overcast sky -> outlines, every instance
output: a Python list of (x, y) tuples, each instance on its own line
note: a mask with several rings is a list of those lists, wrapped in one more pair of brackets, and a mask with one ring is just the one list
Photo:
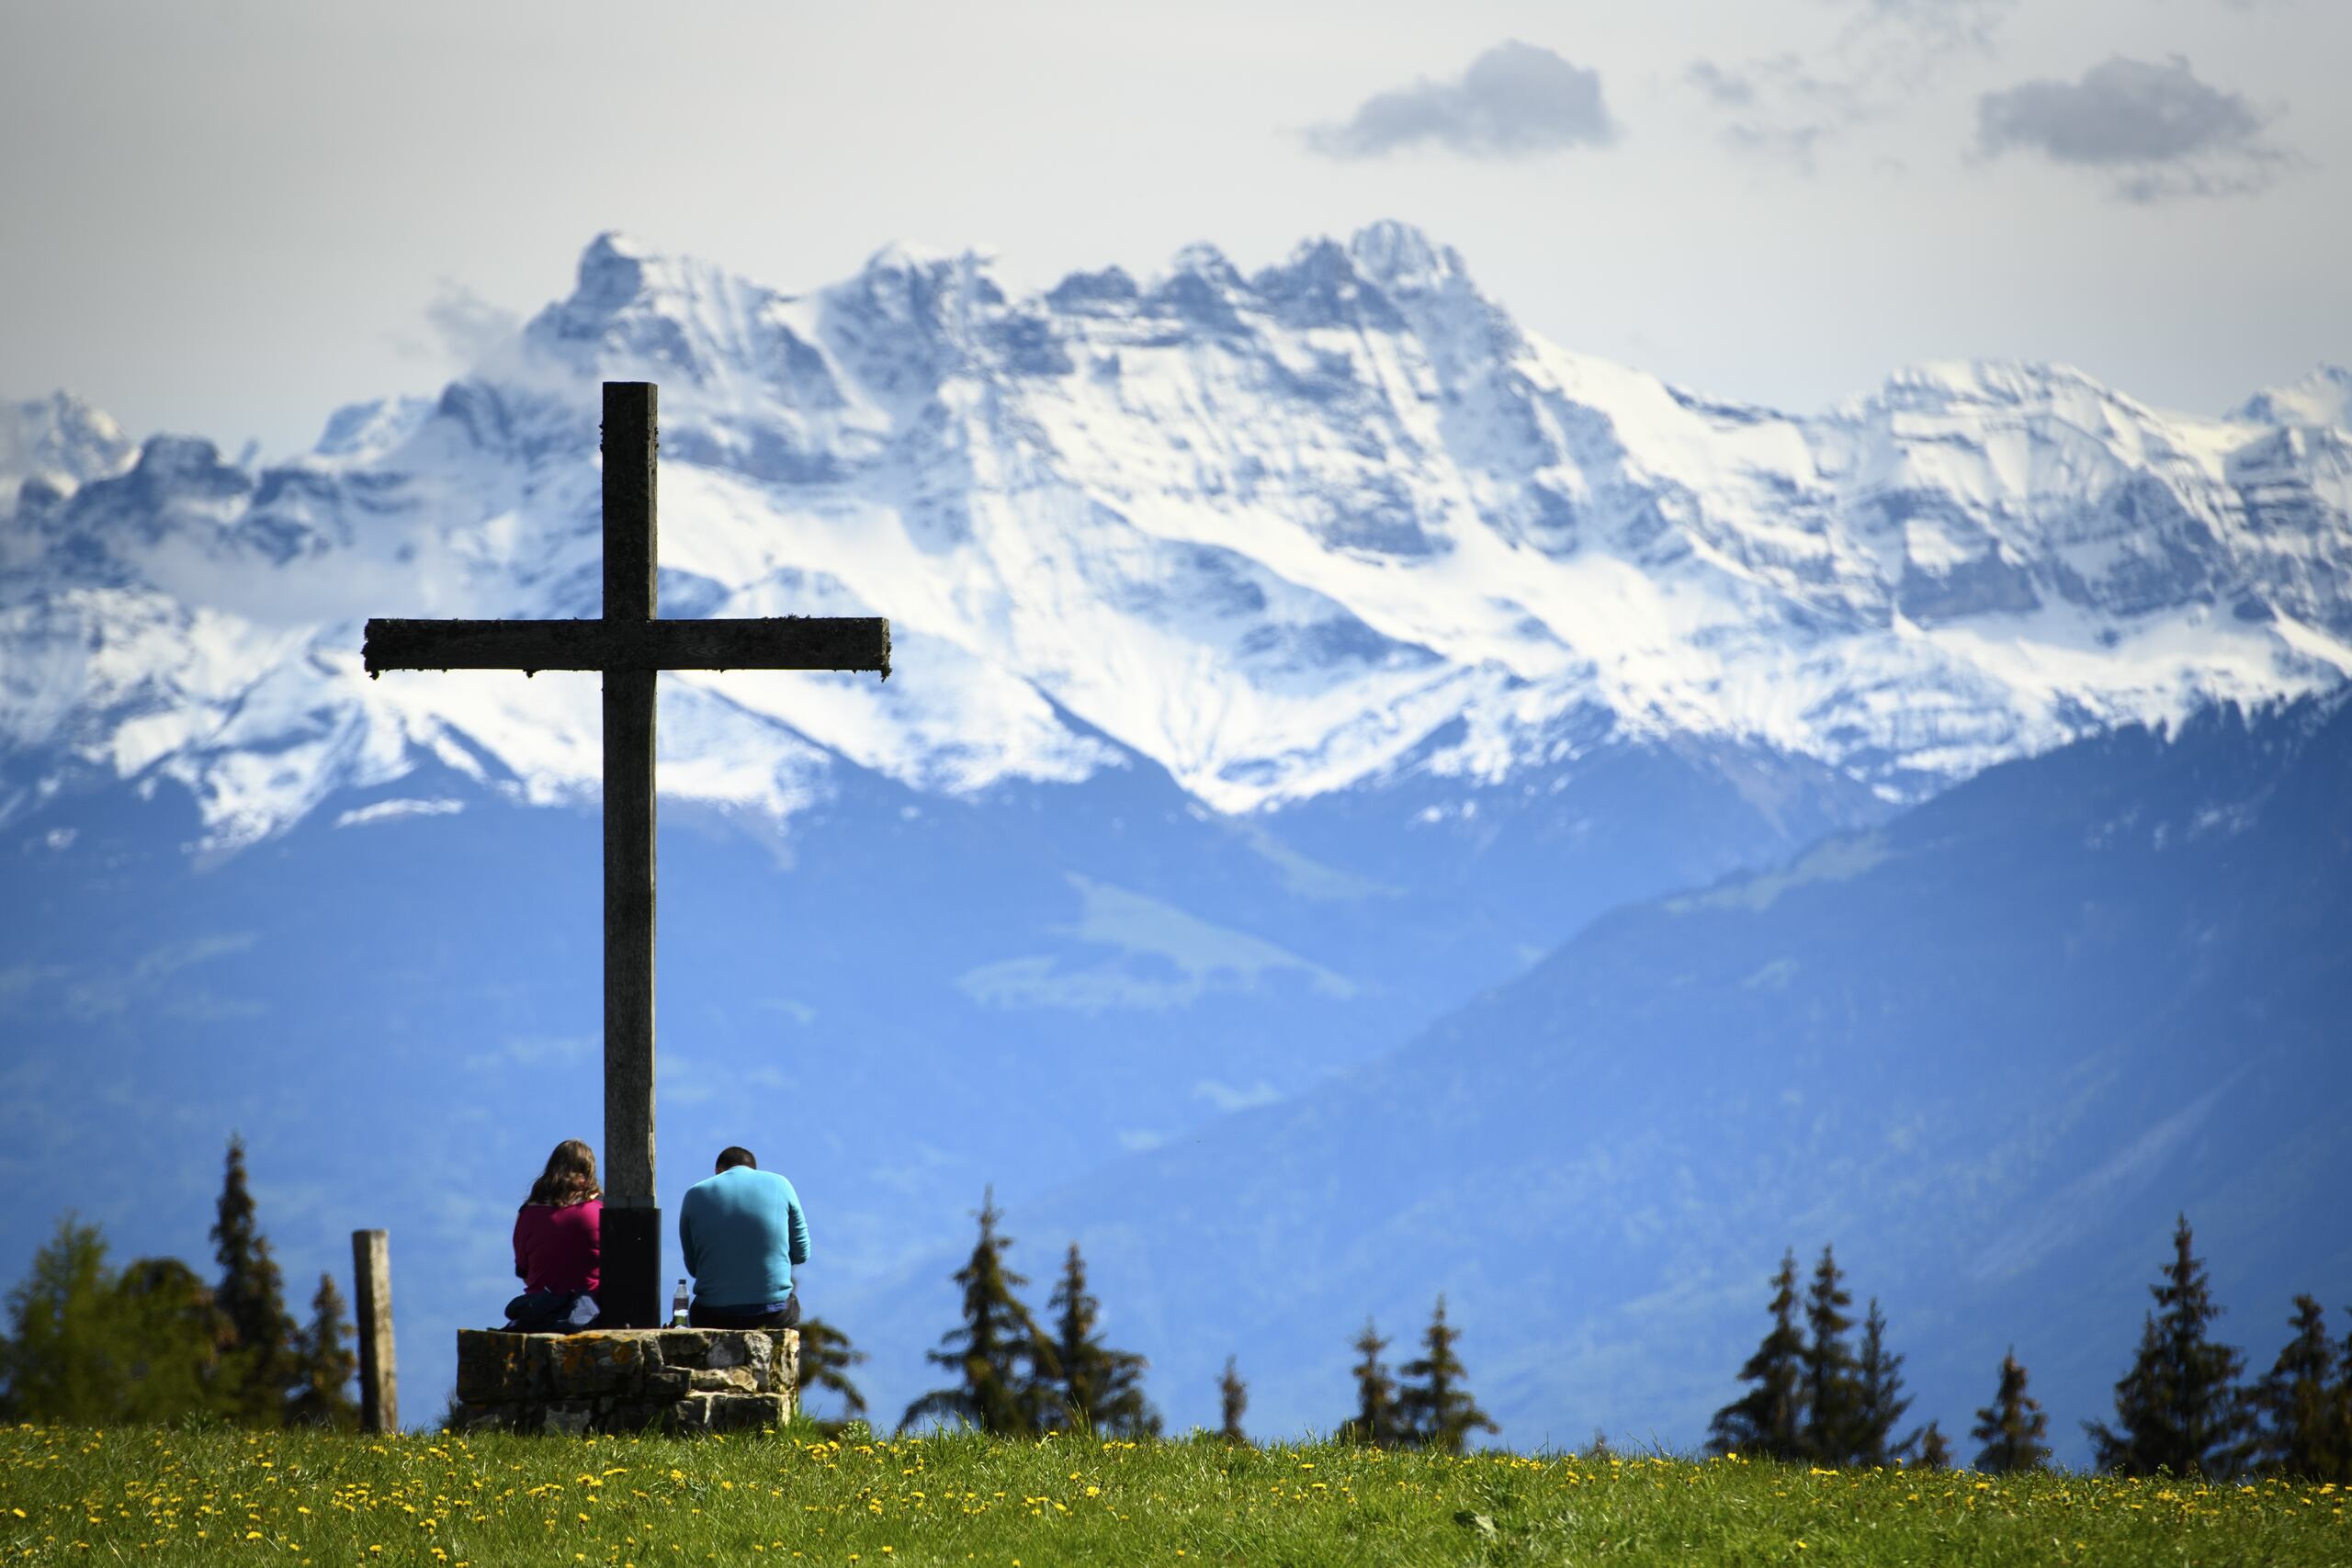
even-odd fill
[(307, 445), (334, 404), (393, 390), (431, 391), (462, 366), (468, 341), (568, 291), (580, 247), (608, 227), (792, 290), (837, 279), (889, 240), (992, 249), (1009, 288), (1114, 262), (1148, 275), (1187, 242), (1210, 240), (1250, 269), (1310, 236), (1398, 217), (1460, 248), (1481, 284), (1537, 333), (1718, 395), (1811, 410), (1925, 356), (1997, 355), (2065, 359), (2157, 404), (2213, 411), (2352, 350), (2352, 0), (1659, 0), (1536, 4), (1096, 0), (1088, 4), (404, 4), (0, 0), (0, 397), (74, 389), (141, 434), (166, 427), (282, 451)]

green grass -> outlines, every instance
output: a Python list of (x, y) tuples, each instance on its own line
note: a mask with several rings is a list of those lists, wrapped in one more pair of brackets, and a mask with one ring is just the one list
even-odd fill
[(1826, 1472), (1758, 1463), (1493, 1455), (1453, 1460), (1319, 1445), (1238, 1450), (1206, 1440), (1133, 1444), (1064, 1438), (1021, 1443), (969, 1437), (827, 1442), (814, 1429), (722, 1439), (364, 1438), (216, 1430), (26, 1428), (0, 1428), (0, 1562), (77, 1562), (557, 1564), (718, 1562), (838, 1564), (1269, 1563), (2346, 1564), (2352, 1554), (2343, 1489), (2271, 1482), (2240, 1488), (2053, 1474), (2008, 1480), (1906, 1472)]

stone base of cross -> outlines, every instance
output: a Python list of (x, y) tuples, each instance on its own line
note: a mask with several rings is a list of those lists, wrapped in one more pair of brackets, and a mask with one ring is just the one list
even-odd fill
[(655, 677), (662, 670), (834, 670), (890, 673), (889, 623), (879, 617), (662, 621), (657, 612), (657, 400), (654, 384), (609, 382), (603, 385), (603, 615), (568, 621), (369, 619), (363, 659), (368, 671), (466, 669), (601, 671), (603, 674), (605, 912), (605, 1203), (601, 1296), (606, 1325), (650, 1328), (662, 1323), (660, 1216), (655, 1188), (654, 1047), (655, 834)]

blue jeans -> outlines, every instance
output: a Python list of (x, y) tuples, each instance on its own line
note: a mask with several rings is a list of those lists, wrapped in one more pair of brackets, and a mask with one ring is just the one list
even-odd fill
[(780, 1308), (764, 1305), (729, 1307), (707, 1305), (697, 1299), (689, 1307), (689, 1326), (700, 1328), (729, 1329), (770, 1329), (794, 1327), (800, 1322), (800, 1299), (796, 1289)]

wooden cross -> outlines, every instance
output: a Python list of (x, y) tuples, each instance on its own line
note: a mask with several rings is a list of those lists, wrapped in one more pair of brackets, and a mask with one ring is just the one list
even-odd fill
[(605, 887), (605, 1207), (601, 1297), (606, 1325), (644, 1328), (661, 1324), (660, 1215), (655, 1194), (654, 1048), (655, 836), (655, 678), (658, 671), (746, 669), (890, 671), (889, 629), (887, 618), (785, 618), (663, 621), (656, 618), (656, 387), (650, 383), (605, 382), (603, 389), (603, 617), (565, 621), (369, 619), (363, 660), (371, 678), (388, 670), (590, 670), (602, 671)]

